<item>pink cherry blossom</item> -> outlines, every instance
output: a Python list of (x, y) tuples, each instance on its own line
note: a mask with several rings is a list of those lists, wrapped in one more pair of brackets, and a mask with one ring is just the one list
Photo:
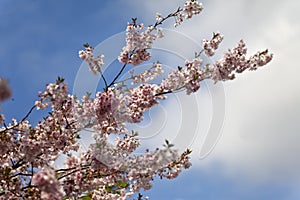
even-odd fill
[[(85, 50), (79, 51), (79, 57), (88, 64), (91, 71), (96, 75), (100, 74), (105, 83), (104, 91), (97, 91), (95, 97), (88, 94), (80, 99), (73, 95), (69, 94), (68, 85), (60, 76), (56, 82), (47, 84), (45, 89), (40, 93), (34, 105), (23, 119), (6, 121), (4, 114), (0, 114), (0, 170), (0, 199), (30, 199), (34, 200), (43, 199), (124, 199), (133, 198), (138, 193), (138, 199), (149, 199), (142, 195), (140, 191), (152, 189), (152, 180), (157, 177), (170, 179), (178, 177), (182, 170), (187, 169), (191, 166), (190, 157), (191, 149), (180, 153), (167, 141), (163, 148), (148, 149), (142, 154), (134, 153), (142, 143), (138, 138), (138, 133), (133, 130), (127, 130), (128, 123), (140, 123), (143, 119), (145, 113), (167, 98), (167, 94), (183, 91), (188, 95), (199, 90), (201, 81), (210, 79), (216, 82), (231, 80), (247, 69), (253, 71), (265, 65), (271, 61), (273, 56), (268, 50), (260, 51), (251, 56), (247, 57), (247, 51), (244, 41), (240, 40), (237, 46), (229, 50), (212, 65), (204, 62), (199, 56), (213, 56), (224, 37), (219, 33), (214, 33), (211, 40), (203, 40), (203, 48), (195, 57), (165, 76), (162, 81), (157, 81), (157, 77), (164, 74), (161, 62), (156, 62), (151, 65), (143, 72), (136, 74), (134, 69), (130, 69), (130, 78), (123, 80), (119, 80), (124, 69), (129, 64), (133, 67), (149, 60), (151, 56), (149, 51), (157, 38), (163, 37), (163, 31), (159, 27), (166, 19), (175, 18), (175, 26), (181, 24), (185, 19), (189, 19), (203, 10), (202, 4), (195, 0), (186, 1), (183, 8), (179, 8), (165, 17), (157, 13), (155, 24), (145, 28), (143, 24), (137, 24), (137, 19), (133, 19), (132, 23), (128, 23), (126, 30), (126, 44), (123, 48), (118, 58), (122, 65), (112, 81), (108, 83), (101, 71), (104, 55), (94, 55), (94, 48), (85, 43)], [(79, 153), (79, 139), (84, 134), (92, 134), (94, 139), (87, 150)], [(11, 96), (11, 91), (5, 79), (0, 78), (0, 103)], [(28, 118), (33, 110), (40, 112), (45, 116), (34, 125)], [(67, 155), (63, 167), (55, 167), (51, 164), (62, 155)], [(131, 85), (127, 85), (126, 81), (130, 81)]]
[(212, 71), (212, 78), (215, 82), (220, 81), (231, 80), (235, 78), (235, 74), (237, 73), (241, 73), (247, 69), (252, 70), (256, 70), (257, 68), (265, 65), (272, 60), (273, 55), (268, 52), (268, 50), (263, 51), (259, 52), (252, 56), (248, 59), (246, 57), (247, 50), (245, 46), (244, 40), (240, 40), (240, 41), (236, 47), (227, 51), (222, 59), (216, 61), (216, 62)]
[(0, 78), (0, 102), (1, 102), (9, 98), (10, 96), (11, 98), (12, 92), (9, 86), (8, 87), (8, 83), (7, 80), (6, 80), (2, 78)]
[(151, 56), (149, 52), (147, 50), (151, 48), (156, 38), (159, 38), (163, 36), (161, 29), (156, 29), (158, 33), (152, 33), (154, 29), (154, 27), (150, 26), (145, 29), (147, 30), (144, 30), (144, 25), (142, 24), (135, 24), (128, 23), (126, 31), (126, 46), (123, 48), (121, 53), (119, 57), (119, 61), (127, 64), (131, 64), (135, 66), (141, 63), (141, 62), (149, 60)]
[(34, 174), (32, 180), (32, 184), (37, 186), (41, 191), (41, 199), (42, 199), (49, 200), (47, 199), (60, 200), (64, 195), (64, 193), (61, 186), (56, 177), (55, 174), (54, 170), (50, 168), (46, 168), (41, 171)]
[(93, 54), (95, 48), (87, 44), (85, 44), (85, 50), (81, 50), (78, 52), (79, 56), (82, 60), (87, 62), (89, 65), (90, 70), (94, 73), (93, 74), (97, 75), (98, 72), (101, 72), (101, 66), (105, 65), (104, 64), (104, 60), (103, 62), (104, 56), (103, 54), (99, 55), (95, 58)]
[(218, 32), (216, 33), (214, 33), (212, 39), (209, 41), (205, 39), (204, 38), (202, 44), (205, 54), (208, 56), (213, 56), (220, 43), (222, 42), (224, 36), (222, 35)]
[[(146, 70), (138, 75), (132, 76), (133, 80), (132, 84), (143, 83), (145, 83), (153, 80), (162, 74), (163, 74), (162, 64), (158, 62), (155, 63), (154, 62), (150, 69)], [(134, 73), (133, 71), (132, 74)]]
[(139, 122), (143, 120), (143, 113), (148, 110), (153, 106), (157, 104), (159, 99), (165, 99), (165, 96), (161, 95), (157, 96), (156, 94), (158, 94), (160, 90), (159, 86), (155, 84), (143, 84), (138, 87), (130, 90), (129, 93), (128, 107), (129, 109), (129, 122), (135, 123)]
[(188, 19), (192, 17), (193, 15), (197, 15), (198, 14), (203, 10), (202, 3), (200, 3), (196, 0), (192, 0), (190, 1), (186, 1), (184, 5), (184, 9), (183, 10), (186, 15), (185, 17)]

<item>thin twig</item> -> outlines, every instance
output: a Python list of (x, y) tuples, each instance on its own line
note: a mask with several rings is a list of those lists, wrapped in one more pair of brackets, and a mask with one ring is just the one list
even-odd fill
[(179, 7), (176, 12), (172, 13), (171, 13), (165, 17), (155, 23), (152, 30), (154, 29), (159, 25), (160, 25), (166, 20), (171, 17), (175, 17), (178, 13), (182, 11), (183, 10)]
[(115, 83), (115, 82), (119, 77), (127, 65), (127, 63), (124, 63), (124, 64), (119, 72), (113, 80), (109, 85), (105, 87), (105, 91), (107, 91), (107, 89)]
[(102, 72), (101, 67), (99, 71), (100, 73), (102, 78), (105, 84), (105, 88), (108, 88), (107, 82), (105, 78), (103, 73)]
[[(152, 31), (157, 28), (156, 27), (160, 25), (166, 20), (171, 17), (173, 17), (177, 15), (178, 13), (182, 11), (183, 10), (179, 7), (176, 12), (170, 14), (158, 21), (154, 24), (152, 29), (149, 31)], [(108, 86), (106, 83), (105, 91), (107, 91), (107, 89), (115, 83), (115, 82), (119, 77), (127, 65), (127, 63), (124, 63), (123, 67), (121, 69), (114, 79), (113, 80)], [(135, 49), (130, 56), (130, 57), (135, 53)], [(135, 24), (135, 21), (134, 22)]]
[(13, 129), (18, 126), (19, 126), (19, 124), (25, 121), (29, 116), (32, 112), (33, 110), (36, 106), (35, 104), (34, 106), (32, 106), (28, 113), (23, 118), (21, 121), (14, 125), (10, 127), (6, 127), (5, 125), (5, 129), (1, 131), (0, 130), (0, 134), (12, 129)]

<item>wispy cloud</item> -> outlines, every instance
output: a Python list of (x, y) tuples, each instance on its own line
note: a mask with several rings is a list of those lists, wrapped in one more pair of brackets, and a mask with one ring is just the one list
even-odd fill
[[(224, 166), (223, 171), (229, 176), (238, 178), (242, 176), (250, 180), (254, 183), (268, 181), (282, 181), (296, 184), (300, 177), (299, 168), (300, 161), (298, 154), (299, 150), (299, 137), (300, 127), (298, 121), (300, 113), (300, 90), (298, 82), (298, 76), (300, 69), (297, 65), (297, 53), (300, 46), (299, 38), (299, 26), (296, 19), (300, 17), (296, 8), (300, 8), (298, 1), (292, 0), (283, 2), (263, 1), (241, 1), (231, 0), (226, 2), (216, 1), (204, 2), (204, 10), (201, 16), (191, 20), (178, 29), (199, 41), (201, 36), (209, 36), (208, 31), (220, 30), (225, 36), (224, 42), (218, 54), (219, 56), (225, 51), (227, 46), (233, 47), (240, 38), (245, 38), (250, 53), (255, 53), (256, 50), (267, 48), (275, 54), (274, 59), (268, 66), (255, 72), (239, 76), (235, 81), (224, 84), (226, 95), (226, 118), (222, 137), (211, 156), (199, 162), (207, 163), (208, 169), (216, 162)], [(163, 1), (160, 6), (154, 7), (152, 3), (144, 4), (132, 4), (147, 10), (152, 14), (155, 9), (163, 10), (162, 12), (178, 5), (177, 1), (173, 3)], [(178, 48), (183, 45), (178, 42)], [(197, 149), (197, 141), (195, 146)]]

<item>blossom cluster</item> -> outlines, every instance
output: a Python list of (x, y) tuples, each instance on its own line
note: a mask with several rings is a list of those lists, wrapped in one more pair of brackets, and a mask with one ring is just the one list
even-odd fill
[(195, 0), (190, 0), (192, 1), (187, 1), (185, 2), (183, 11), (186, 15), (185, 17), (188, 19), (193, 17), (191, 16), (198, 14), (203, 10), (202, 3), (199, 3), (199, 2)]
[(54, 170), (49, 168), (47, 168), (34, 174), (32, 178), (32, 184), (38, 186), (39, 190), (41, 190), (41, 199), (48, 199), (59, 200), (63, 198), (64, 194), (63, 189), (59, 183), (55, 175), (56, 175)]
[(184, 68), (180, 67), (176, 70), (170, 73), (167, 78), (163, 79), (159, 89), (164, 92), (161, 93), (169, 93), (185, 89), (187, 94), (190, 94), (197, 91), (200, 87), (200, 82), (205, 79), (211, 79), (216, 82), (220, 81), (233, 80), (237, 73), (241, 73), (247, 69), (252, 71), (257, 69), (257, 68), (265, 65), (271, 61), (273, 56), (268, 50), (260, 51), (246, 59), (247, 50), (244, 43), (242, 39), (235, 48), (230, 49), (225, 53), (224, 57), (218, 60), (211, 66), (207, 63), (203, 68), (203, 62), (198, 55), (191, 61), (187, 60)]
[[(133, 76), (132, 77), (133, 80), (132, 84), (143, 83), (145, 83), (153, 80), (157, 77), (163, 74), (162, 65), (161, 63), (157, 62), (155, 64), (154, 62), (150, 69), (146, 70), (143, 72), (137, 75)], [(134, 71), (135, 70), (131, 70), (130, 73), (133, 75)]]
[(108, 91), (104, 92), (98, 92), (94, 101), (93, 105), (96, 116), (95, 118), (97, 121), (98, 127), (100, 131), (110, 133), (116, 133), (125, 132), (125, 127), (124, 123), (126, 120), (127, 114), (126, 112), (125, 97), (121, 95), (121, 93), (120, 89), (116, 88), (109, 88)]
[[(119, 61), (127, 64), (131, 64), (135, 66), (140, 64), (141, 62), (149, 60), (151, 56), (150, 52), (146, 51), (151, 48), (156, 38), (160, 38), (163, 37), (161, 29), (157, 28), (155, 28), (152, 26), (147, 27), (145, 31), (144, 29), (144, 25), (142, 24), (136, 24), (135, 20), (134, 23), (128, 23), (126, 31), (126, 45), (122, 50), (119, 57), (118, 58)], [(156, 31), (156, 33), (153, 33), (154, 28)]]
[(204, 72), (201, 66), (203, 61), (199, 58), (195, 58), (191, 61), (186, 60), (185, 67), (183, 68), (179, 67), (179, 69), (175, 71), (170, 73), (167, 78), (163, 79), (163, 80), (160, 86), (161, 90), (166, 92), (171, 91), (176, 91), (182, 89), (186, 89), (186, 94), (191, 94), (192, 92), (196, 92), (200, 87), (199, 82), (203, 80), (205, 76)]
[(154, 84), (143, 84), (138, 87), (130, 90), (130, 97), (128, 105), (129, 109), (129, 115), (130, 117), (129, 122), (137, 123), (142, 121), (143, 119), (143, 113), (148, 110), (153, 106), (157, 104), (159, 99), (165, 99), (165, 96), (161, 95), (157, 96), (158, 95), (155, 95), (159, 93), (159, 89), (158, 85)]
[(149, 110), (153, 106), (157, 104), (159, 99), (163, 99), (166, 97), (162, 95), (156, 96), (160, 92), (159, 87), (155, 84), (149, 84), (145, 83), (140, 85), (139, 87), (123, 90), (123, 87), (116, 87), (110, 88), (105, 92), (98, 92), (92, 104), (94, 109), (93, 113), (95, 114), (94, 119), (95, 124), (94, 128), (101, 132), (110, 133), (124, 133), (127, 131), (125, 125), (126, 122), (133, 123), (137, 123), (143, 121), (143, 113)]
[[(5, 100), (11, 97), (12, 93), (11, 89), (8, 85), (8, 81), (6, 79), (0, 78), (0, 103)], [(2, 114), (0, 114), (0, 125), (2, 125), (5, 120), (5, 116)], [(1, 112), (1, 108), (0, 106), (0, 110)]]
[(251, 70), (255, 70), (259, 67), (263, 66), (270, 62), (272, 59), (273, 55), (266, 50), (257, 52), (256, 54), (252, 56), (248, 59), (246, 58), (247, 50), (245, 46), (244, 40), (240, 40), (237, 46), (231, 50), (231, 48), (227, 51), (222, 59), (216, 61), (213, 68), (212, 73), (212, 77), (211, 77), (215, 82), (220, 81), (231, 80), (235, 78), (235, 74), (237, 73), (241, 73), (247, 69)]
[(90, 70), (91, 70), (96, 76), (98, 72), (101, 72), (101, 66), (105, 65), (104, 64), (104, 60), (103, 62), (104, 57), (105, 56), (101, 54), (99, 55), (95, 58), (93, 54), (94, 50), (94, 47), (93, 47), (88, 44), (84, 44), (85, 50), (80, 50), (79, 52), (79, 56), (82, 60), (87, 62), (89, 65)]
[(133, 152), (134, 152), (136, 148), (140, 145), (140, 141), (135, 137), (137, 134), (137, 133), (135, 134), (127, 134), (125, 135), (123, 140), (118, 137), (117, 136), (116, 143), (116, 149), (117, 147), (118, 151), (122, 151), (124, 153), (128, 155)]
[(175, 15), (175, 22), (174, 26), (176, 27), (180, 25), (183, 22), (184, 18), (189, 19), (194, 15), (200, 14), (200, 13), (203, 9), (202, 4), (195, 0), (190, 0), (185, 2), (183, 10), (178, 10), (178, 11)]
[(202, 46), (206, 55), (209, 56), (213, 56), (215, 53), (215, 49), (216, 51), (219, 45), (222, 41), (224, 36), (222, 35), (218, 32), (216, 33), (214, 33), (212, 39), (208, 41), (209, 40), (203, 39)]
[[(151, 189), (153, 180), (156, 176), (169, 179), (176, 178), (183, 169), (188, 169), (191, 165), (190, 159), (191, 149), (180, 154), (167, 140), (163, 148), (149, 149), (140, 154), (135, 153), (141, 142), (138, 138), (138, 133), (133, 130), (127, 130), (127, 124), (141, 122), (145, 113), (167, 98), (167, 94), (185, 90), (188, 95), (198, 91), (202, 80), (210, 79), (216, 82), (234, 79), (237, 73), (242, 73), (247, 69), (252, 71), (272, 61), (272, 55), (268, 50), (260, 51), (247, 58), (247, 49), (242, 39), (236, 47), (227, 51), (221, 59), (216, 60), (214, 64), (207, 64), (201, 59), (202, 53), (207, 56), (213, 56), (224, 37), (219, 33), (214, 33), (212, 39), (203, 41), (203, 49), (191, 60), (186, 60), (184, 66), (179, 66), (160, 81), (156, 79), (163, 74), (162, 64), (158, 62), (152, 64), (147, 70), (135, 75), (135, 68), (131, 69), (130, 85), (125, 84), (126, 80), (118, 80), (120, 75), (128, 64), (135, 66), (150, 59), (150, 49), (156, 39), (163, 36), (163, 31), (157, 27), (168, 18), (175, 17), (177, 27), (184, 18), (188, 19), (202, 11), (202, 4), (194, 0), (186, 1), (183, 7), (165, 17), (158, 13), (155, 24), (146, 28), (141, 24), (137, 24), (135, 19), (127, 25), (126, 34), (126, 44), (118, 58), (123, 65), (111, 83), (107, 84), (106, 80), (101, 71), (104, 55), (94, 56), (94, 48), (85, 43), (85, 50), (79, 51), (79, 57), (88, 63), (91, 71), (96, 75), (100, 74), (105, 83), (104, 91), (97, 91), (95, 98), (88, 94), (80, 99), (75, 96), (69, 94), (68, 86), (60, 76), (55, 83), (47, 84), (45, 90), (39, 93), (38, 99), (25, 117), (21, 120), (12, 119), (10, 123), (6, 123), (4, 114), (0, 114), (0, 142), (0, 199), (63, 199), (67, 200), (74, 199), (124, 199), (133, 198), (138, 194), (137, 198), (142, 199), (141, 191)], [(79, 153), (79, 139), (84, 134), (93, 134), (94, 141), (86, 151)], [(6, 80), (0, 78), (0, 102), (12, 96)], [(27, 119), (34, 109), (45, 113), (43, 119), (34, 125)], [(63, 167), (56, 167), (52, 165), (62, 154), (67, 155)]]
[(12, 92), (9, 86), (8, 87), (8, 83), (7, 80), (6, 80), (2, 78), (0, 78), (0, 102), (1, 102), (7, 99), (11, 96)]

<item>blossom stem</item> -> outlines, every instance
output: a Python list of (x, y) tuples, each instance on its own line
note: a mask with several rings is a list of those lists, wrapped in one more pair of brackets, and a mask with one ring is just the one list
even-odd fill
[(103, 73), (102, 72), (102, 71), (100, 67), (99, 71), (104, 82), (105, 86), (105, 88), (108, 88), (107, 82), (105, 78)]
[(12, 129), (13, 129), (18, 126), (18, 125), (26, 120), (32, 112), (34, 108), (36, 108), (35, 104), (34, 106), (32, 106), (28, 113), (23, 118), (20, 122), (10, 127), (6, 127), (5, 125), (5, 129), (1, 131), (0, 130), (0, 134)]
[(124, 64), (121, 69), (110, 84), (105, 87), (105, 90), (106, 92), (108, 88), (112, 86), (122, 73), (127, 65), (127, 63), (124, 63)]

